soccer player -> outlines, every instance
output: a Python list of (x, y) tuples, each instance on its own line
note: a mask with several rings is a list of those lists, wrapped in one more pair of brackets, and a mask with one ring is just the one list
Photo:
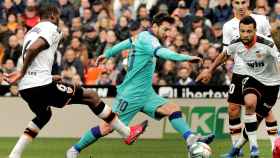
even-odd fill
[(22, 66), (21, 70), (10, 74), (6, 76), (6, 80), (12, 83), (14, 83), (19, 80), (19, 86), (20, 94), (24, 100), (28, 103), (30, 110), (36, 115), (34, 119), (30, 121), (25, 130), (23, 135), (21, 136), (11, 152), (8, 158), (20, 158), (25, 147), (36, 137), (39, 132), (47, 123), (51, 119), (52, 114), (50, 106), (61, 108), (67, 104), (73, 104), (75, 103), (88, 105), (91, 110), (100, 118), (104, 120), (109, 126), (119, 132), (124, 137), (126, 142), (129, 144), (133, 143), (136, 139), (146, 128), (146, 121), (142, 124), (134, 126), (130, 128), (120, 121), (117, 115), (112, 112), (111, 108), (100, 99), (95, 92), (83, 90), (82, 88), (71, 84), (67, 84), (60, 81), (53, 81), (51, 71), (55, 53), (59, 42), (62, 36), (57, 26), (60, 14), (59, 10), (53, 6), (46, 6), (41, 13), (41, 22), (35, 26), (25, 35), (22, 53), (23, 66)]
[[(131, 49), (128, 60), (128, 70), (123, 83), (117, 87), (117, 96), (113, 106), (113, 111), (118, 113), (121, 120), (127, 125), (138, 112), (142, 112), (151, 117), (158, 120), (164, 117), (168, 117), (170, 122), (174, 129), (180, 133), (184, 139), (188, 147), (195, 142), (200, 141), (207, 143), (211, 143), (214, 138), (212, 134), (206, 137), (199, 137), (193, 134), (188, 125), (182, 117), (182, 114), (179, 106), (173, 103), (168, 102), (167, 100), (157, 95), (153, 89), (152, 84), (152, 77), (155, 69), (156, 61), (156, 57), (177, 61), (201, 62), (201, 58), (194, 56), (190, 56), (176, 53), (162, 46), (159, 41), (163, 41), (166, 37), (166, 33), (171, 30), (172, 24), (174, 23), (174, 19), (165, 13), (159, 13), (153, 17), (151, 32), (145, 31), (141, 32), (135, 36), (119, 43), (111, 48), (106, 50), (104, 54), (98, 57), (97, 62), (98, 63), (107, 58), (113, 57), (122, 51), (122, 50)], [(112, 130), (107, 123), (103, 123), (87, 132), (84, 135), (80, 140), (67, 151), (67, 158), (74, 158), (78, 157), (79, 153), (89, 145), (97, 141), (101, 137), (108, 135)], [(98, 129), (101, 132), (96, 133), (90, 132), (94, 129)]]
[[(280, 82), (279, 63), (280, 59), (280, 55), (277, 48), (271, 39), (264, 36), (256, 35), (256, 29), (257, 25), (255, 20), (250, 16), (248, 16), (243, 18), (240, 22), (239, 26), (240, 38), (233, 40), (227, 49), (226, 54), (224, 54), (224, 59), (227, 59), (231, 55), (234, 59), (238, 58), (244, 62), (246, 67), (247, 74), (242, 80), (242, 93), (245, 106), (245, 117), (244, 115), (245, 128), (249, 141), (251, 154), (251, 158), (259, 158), (259, 153), (256, 134), (257, 124), (256, 107), (260, 106), (264, 106), (267, 110), (271, 110), (277, 100)], [(227, 158), (232, 158), (238, 155), (240, 148), (244, 145), (244, 141), (241, 136), (230, 152), (227, 156)]]
[[(234, 62), (235, 62), (233, 70), (233, 74), (231, 84), (229, 90), (228, 102), (229, 106), (228, 105), (229, 121), (229, 129), (231, 137), (232, 142), (233, 146), (237, 141), (241, 135), (242, 130), (241, 118), (240, 120), (241, 105), (243, 105), (242, 86), (241, 82), (247, 73), (244, 62), (237, 57)], [(233, 39), (239, 37), (239, 21), (244, 17), (249, 15), (255, 19), (257, 25), (256, 29), (257, 33), (269, 37), (271, 36), (270, 29), (271, 28), (269, 23), (265, 16), (261, 15), (252, 14), (248, 9), (249, 5), (249, 0), (233, 0), (232, 3), (234, 13), (234, 17), (223, 25), (223, 43), (224, 47), (223, 52), (225, 52), (227, 47)], [(266, 122), (267, 132), (270, 138), (272, 147), (273, 148), (274, 141), (277, 135), (277, 122), (273, 115), (271, 111), (263, 106), (258, 106), (256, 110), (258, 114), (257, 116), (259, 124), (265, 116)], [(225, 53), (221, 53), (214, 63), (213, 63), (209, 69), (203, 72), (197, 77), (197, 81), (201, 80), (202, 82), (207, 83), (210, 79), (213, 72), (218, 66), (222, 64), (221, 60), (224, 56)], [(239, 154), (242, 155), (241, 149)], [(244, 140), (246, 140), (246, 134)]]

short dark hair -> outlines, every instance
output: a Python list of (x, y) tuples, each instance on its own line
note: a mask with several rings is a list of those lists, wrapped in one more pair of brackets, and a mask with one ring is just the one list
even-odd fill
[(60, 14), (60, 11), (56, 6), (52, 5), (47, 5), (45, 6), (41, 8), (40, 7), (40, 11), (39, 14), (41, 19), (46, 19), (50, 17), (51, 15), (55, 15)]
[(242, 18), (239, 24), (239, 26), (242, 24), (248, 25), (253, 24), (255, 29), (256, 29), (256, 21), (254, 20), (255, 19), (250, 16), (245, 16), (247, 17)]
[(174, 17), (173, 19), (170, 15), (169, 17), (169, 14), (165, 13), (160, 13), (156, 14), (153, 18), (152, 22), (154, 25), (154, 23), (158, 25), (160, 25), (164, 22), (174, 23), (175, 22)]

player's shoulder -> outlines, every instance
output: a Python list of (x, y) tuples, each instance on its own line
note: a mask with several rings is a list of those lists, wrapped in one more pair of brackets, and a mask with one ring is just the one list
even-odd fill
[(239, 23), (237, 17), (236, 19), (235, 17), (231, 19), (224, 23), (223, 28), (230, 28), (235, 27), (236, 22), (238, 24)]
[(145, 42), (149, 42), (155, 39), (155, 37), (152, 32), (148, 31), (143, 31), (138, 34), (138, 39)]
[(272, 39), (265, 36), (258, 34), (256, 40), (257, 43), (260, 43), (269, 47), (273, 48), (274, 46), (274, 42), (271, 40)]
[(250, 16), (254, 18), (257, 23), (258, 21), (261, 22), (268, 20), (266, 16), (258, 14), (251, 13)]
[(59, 32), (58, 29), (58, 27), (54, 24), (50, 22), (46, 21), (42, 21), (44, 22), (40, 22), (36, 25), (35, 26), (34, 28), (38, 28), (44, 31), (55, 32)]
[(231, 39), (230, 45), (234, 45), (240, 43), (241, 41), (242, 40), (238, 37), (239, 38), (236, 38), (232, 40)]

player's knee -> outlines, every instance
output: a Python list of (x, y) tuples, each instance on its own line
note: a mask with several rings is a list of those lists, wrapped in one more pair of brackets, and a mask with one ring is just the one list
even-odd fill
[(101, 100), (97, 93), (92, 91), (86, 91), (84, 94), (84, 98), (92, 103), (89, 104), (89, 106), (98, 106), (98, 105), (101, 101)]
[(239, 104), (230, 103), (228, 107), (228, 112), (230, 120), (231, 119), (239, 118), (240, 116), (241, 108)]
[(251, 111), (255, 111), (255, 110), (257, 103), (258, 98), (257, 97), (255, 94), (253, 94), (249, 93), (251, 94), (246, 94), (244, 97), (244, 101), (246, 109), (247, 110)]
[(170, 104), (166, 106), (166, 114), (167, 112), (169, 116), (173, 114), (175, 112), (181, 111), (180, 107), (178, 105), (174, 104)]
[(104, 122), (102, 123), (101, 123), (99, 127), (100, 127), (100, 129), (102, 136), (108, 135), (109, 133), (113, 132), (113, 129), (112, 128), (108, 123)]

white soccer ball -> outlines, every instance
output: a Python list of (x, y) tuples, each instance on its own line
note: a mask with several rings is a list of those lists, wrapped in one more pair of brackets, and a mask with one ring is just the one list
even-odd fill
[(210, 147), (206, 144), (201, 142), (197, 142), (192, 145), (191, 146), (189, 150), (190, 154), (190, 158), (210, 158), (212, 154), (212, 151)]

